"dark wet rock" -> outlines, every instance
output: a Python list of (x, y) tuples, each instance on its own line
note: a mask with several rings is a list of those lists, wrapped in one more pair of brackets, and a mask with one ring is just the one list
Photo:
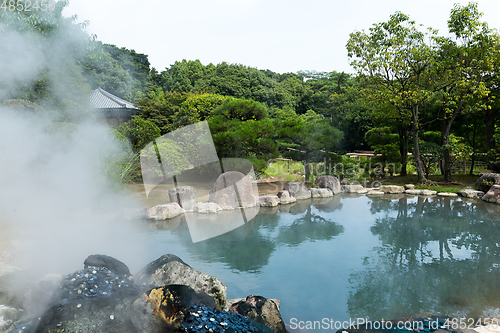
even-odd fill
[(482, 198), (483, 201), (499, 204), (500, 204), (500, 185), (493, 185), (489, 190)]
[(132, 317), (131, 304), (144, 291), (133, 283), (124, 275), (116, 274), (105, 267), (88, 266), (87, 268), (75, 272), (65, 277), (58, 289), (54, 292), (47, 309), (43, 314), (34, 332), (39, 333), (62, 331), (71, 332), (90, 331), (99, 332), (118, 332), (133, 333), (138, 332), (132, 324), (131, 317)]
[(203, 292), (198, 292), (187, 286), (183, 285), (170, 285), (162, 287), (153, 288), (134, 301), (132, 305), (133, 310), (132, 322), (139, 332), (174, 332), (181, 326), (190, 308), (194, 306), (204, 306), (211, 309), (215, 309), (215, 302), (212, 297)]
[(278, 191), (277, 196), (280, 200), (280, 204), (283, 205), (293, 203), (297, 201), (297, 199), (290, 195), (290, 194), (287, 190), (283, 190), (279, 192)]
[(490, 169), (494, 172), (496, 173), (500, 173), (500, 161), (497, 161), (490, 163), (489, 168)]
[(210, 332), (219, 333), (226, 332), (230, 333), (243, 332), (248, 333), (252, 332), (259, 333), (271, 333), (275, 332), (268, 327), (240, 314), (211, 309), (203, 306), (193, 306), (185, 317), (184, 321), (181, 326), (176, 332), (180, 333), (197, 332)]
[(23, 309), (27, 312), (26, 315), (32, 317), (41, 315), (46, 308), (54, 292), (58, 288), (60, 284), (63, 279), (63, 276), (56, 274), (49, 274), (40, 279), (34, 284), (32, 288), (25, 293), (23, 297)]
[(119, 275), (129, 276), (131, 275), (129, 269), (126, 264), (110, 256), (104, 255), (90, 255), (85, 259), (84, 264), (84, 268), (88, 268), (89, 266), (100, 267), (104, 267), (108, 269), (112, 272)]
[(280, 200), (278, 197), (278, 196), (270, 194), (264, 194), (259, 196), (259, 203), (261, 207), (274, 207), (279, 205), (280, 204)]
[(321, 176), (317, 178), (316, 177), (315, 184), (321, 188), (325, 188), (330, 189), (333, 194), (338, 194), (342, 192), (342, 190), (340, 182), (337, 177), (331, 176)]
[(243, 173), (236, 171), (229, 171), (231, 172), (226, 172), (219, 176), (209, 194), (209, 202), (217, 203), (222, 209), (235, 209), (241, 207), (246, 208), (258, 205), (258, 193), (257, 186), (253, 184), (249, 177), (245, 176)]
[(229, 312), (238, 313), (247, 317), (270, 328), (277, 333), (286, 333), (285, 325), (282, 319), (277, 306), (274, 302), (261, 296), (250, 295), (244, 301), (240, 301), (231, 305)]
[(283, 189), (284, 190), (288, 191), (290, 195), (298, 200), (307, 199), (311, 198), (311, 193), (308, 188), (305, 182), (288, 182)]
[(198, 271), (190, 267), (176, 256), (166, 258), (161, 260), (164, 256), (147, 266), (136, 275), (137, 283), (160, 286), (173, 284), (189, 286), (197, 291), (202, 291), (213, 297), (219, 309), (223, 309), (226, 301), (226, 294), (227, 287), (217, 278)]
[(492, 185), (500, 185), (500, 174), (494, 173), (486, 173), (488, 174), (484, 174), (475, 182), (474, 187), (474, 189), (479, 191), (488, 192)]
[(196, 203), (196, 191), (194, 187), (190, 186), (184, 186), (180, 187), (173, 188), (168, 190), (168, 192), (170, 203), (174, 203), (175, 202), (179, 204), (185, 211), (193, 211), (195, 207)]
[(158, 220), (163, 220), (172, 218), (177, 216), (183, 213), (184, 211), (178, 203), (174, 202), (175, 203), (170, 203), (161, 205), (157, 205), (147, 210), (146, 215), (147, 219)]
[(462, 197), (473, 199), (478, 199), (482, 198), (485, 194), (485, 192), (471, 189), (461, 189), (463, 190), (459, 190), (457, 194)]

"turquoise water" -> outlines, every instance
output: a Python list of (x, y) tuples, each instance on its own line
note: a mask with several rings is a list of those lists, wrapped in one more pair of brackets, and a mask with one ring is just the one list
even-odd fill
[(377, 198), (355, 195), (338, 195), (333, 198), (304, 200), (292, 205), (262, 209), (255, 219), (228, 233), (199, 243), (192, 243), (187, 224), (182, 219), (175, 229), (169, 230), (171, 222), (156, 225), (148, 230), (150, 257), (154, 259), (166, 253), (175, 253), (195, 269), (220, 278), (228, 287), (228, 298), (245, 297), (252, 294), (281, 299), (281, 313), (285, 322), (334, 320), (341, 321), (365, 317), (371, 320), (392, 319), (405, 315), (427, 311), (438, 312), (456, 317), (490, 317), (500, 305), (500, 206), (476, 200), (436, 197), (416, 197), (404, 195), (385, 195)]

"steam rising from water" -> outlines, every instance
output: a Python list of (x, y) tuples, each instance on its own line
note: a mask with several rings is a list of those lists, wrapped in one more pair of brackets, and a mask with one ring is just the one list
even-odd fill
[[(138, 238), (137, 226), (123, 217), (124, 210), (140, 209), (141, 205), (115, 188), (103, 174), (105, 163), (119, 154), (120, 147), (115, 140), (109, 127), (90, 119), (64, 130), (54, 130), (54, 121), (59, 116), (0, 107), (0, 233), (2, 224), (8, 224), (13, 231), (18, 259), (17, 265), (22, 268), (33, 268), (41, 272), (66, 273), (82, 268), (83, 261), (88, 255), (99, 253), (115, 256), (136, 269), (147, 262), (142, 256), (145, 247)], [(33, 35), (10, 31), (0, 23), (0, 100), (7, 98), (21, 85), (32, 83), (43, 72), (48, 74), (53, 95), (82, 99), (86, 98), (87, 91), (76, 91), (70, 82), (78, 73), (73, 65), (80, 54), (82, 39), (82, 31), (55, 33), (46, 38), (33, 38)]]

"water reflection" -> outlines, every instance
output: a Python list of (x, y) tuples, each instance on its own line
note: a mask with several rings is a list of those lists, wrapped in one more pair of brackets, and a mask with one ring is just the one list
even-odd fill
[(440, 312), (455, 317), (477, 317), (482, 315), (482, 311), (489, 306), (498, 307), (500, 303), (498, 294), (500, 283), (498, 230), (500, 226), (496, 207), (476, 200), (470, 202), (443, 197), (405, 197), (390, 201), (375, 197), (370, 204), (370, 213), (378, 215), (370, 229), (371, 233), (380, 239), (380, 246), (375, 247), (364, 259), (362, 268), (351, 275), (352, 289), (348, 298), (349, 315), (354, 318), (365, 317), (376, 319), (401, 316), (426, 311)]
[[(228, 265), (230, 269), (245, 272), (257, 272), (267, 265), (272, 254), (280, 247), (296, 247), (305, 242), (324, 241), (330, 240), (343, 232), (343, 226), (318, 214), (323, 210), (330, 212), (341, 207), (339, 195), (333, 198), (302, 200), (294, 204), (270, 208), (261, 208), (259, 214), (254, 219), (238, 228), (219, 236), (196, 243), (192, 243), (190, 234), (183, 217), (179, 216), (180, 222), (173, 232), (177, 234), (187, 249), (199, 259), (206, 262), (222, 262)], [(286, 213), (281, 212), (285, 208), (293, 217), (290, 221), (285, 222), (282, 218)], [(155, 228), (162, 229), (161, 224), (156, 223)], [(169, 229), (171, 224), (167, 222), (164, 228)]]

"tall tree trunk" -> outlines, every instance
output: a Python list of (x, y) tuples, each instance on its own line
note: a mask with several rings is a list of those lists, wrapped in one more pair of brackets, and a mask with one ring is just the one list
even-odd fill
[(475, 160), (475, 154), (476, 148), (475, 150), (476, 132), (476, 118), (474, 118), (473, 130), (472, 143), (472, 150), (471, 165), (469, 174), (472, 175), (473, 175)]
[(412, 126), (412, 130), (414, 147), (414, 159), (417, 171), (418, 179), (418, 183), (425, 183), (427, 180), (425, 176), (423, 165), (420, 154), (418, 138), (418, 105), (413, 108), (412, 113), (413, 122)]
[(457, 108), (450, 117), (444, 119), (444, 128), (442, 134), (442, 142), (444, 149), (444, 174), (443, 172), (445, 182), (451, 182), (451, 160), (449, 142), (449, 137), (451, 129), (452, 124), (455, 119), (460, 112), (462, 106), (461, 102)]
[(304, 166), (305, 168), (305, 182), (309, 182), (310, 178), (310, 170), (309, 166), (310, 162), (310, 152), (308, 149), (306, 152), (306, 161)]
[(399, 131), (400, 137), (400, 144), (399, 144), (401, 159), (401, 176), (406, 176), (407, 174), (408, 150), (408, 129), (406, 125), (402, 124)]
[(489, 151), (495, 148), (494, 132), (495, 128), (495, 123), (497, 119), (500, 112), (500, 108), (495, 108), (497, 109), (489, 109), (485, 111), (485, 115), (486, 135), (487, 150)]

